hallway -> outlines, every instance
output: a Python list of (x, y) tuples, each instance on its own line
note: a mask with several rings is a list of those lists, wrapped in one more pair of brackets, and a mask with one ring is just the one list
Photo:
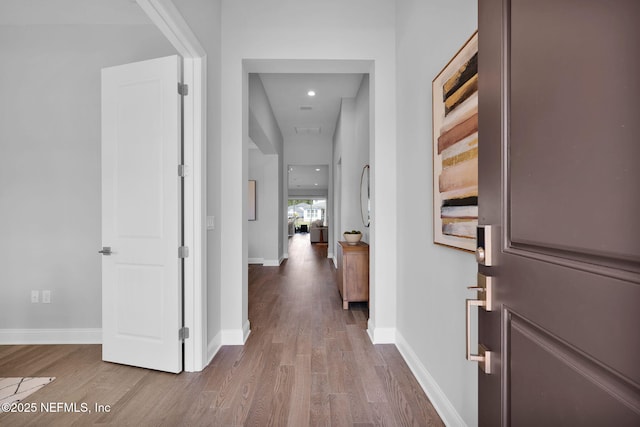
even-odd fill
[(252, 332), (244, 350), (252, 355), (253, 363), (246, 361), (252, 371), (260, 372), (256, 392), (246, 418), (246, 425), (427, 425), (443, 425), (438, 416), (394, 345), (372, 345), (366, 332), (368, 312), (367, 303), (350, 303), (350, 310), (341, 310), (342, 303), (335, 282), (335, 271), (332, 261), (327, 258), (327, 245), (310, 244), (308, 234), (295, 234), (289, 241), (289, 258), (279, 267), (249, 266), (249, 314)]
[(38, 403), (59, 402), (69, 405), (109, 405), (110, 413), (70, 411), (0, 414), (0, 425), (92, 425), (97, 424), (151, 426), (343, 426), (439, 426), (443, 424), (394, 345), (372, 345), (366, 332), (367, 303), (352, 303), (349, 310), (342, 310), (332, 261), (326, 258), (327, 245), (310, 244), (308, 234), (298, 234), (290, 239), (289, 258), (279, 267), (249, 266), (249, 315), (252, 331), (245, 346), (224, 346), (203, 372), (172, 374), (102, 362), (100, 345), (33, 345), (0, 346), (0, 377), (37, 376), (57, 377), (54, 381), (22, 401)]

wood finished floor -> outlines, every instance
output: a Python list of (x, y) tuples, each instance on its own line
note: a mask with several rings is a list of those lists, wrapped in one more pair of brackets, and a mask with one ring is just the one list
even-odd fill
[(0, 426), (83, 426), (87, 425), (190, 426), (439, 426), (443, 424), (394, 345), (372, 345), (366, 333), (367, 304), (352, 303), (349, 310), (343, 310), (335, 282), (335, 271), (326, 256), (327, 246), (309, 244), (308, 235), (297, 235), (290, 241), (289, 258), (281, 267), (249, 266), (249, 316), (252, 332), (245, 346), (224, 346), (203, 372), (176, 375), (102, 362), (100, 345), (0, 346), (0, 377), (19, 376), (56, 376), (56, 380), (28, 398), (23, 402), (86, 403), (91, 410), (97, 404), (112, 406), (109, 413), (0, 413)]

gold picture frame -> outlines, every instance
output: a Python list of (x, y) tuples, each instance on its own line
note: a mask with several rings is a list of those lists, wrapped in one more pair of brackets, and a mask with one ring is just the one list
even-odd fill
[(256, 221), (257, 217), (257, 213), (256, 204), (257, 204), (256, 197), (257, 197), (256, 192), (256, 180), (248, 180), (248, 221)]
[(434, 243), (468, 251), (476, 251), (476, 231), (478, 220), (478, 75), (477, 71), (478, 49), (478, 35), (476, 31), (435, 78), (432, 83), (433, 157), (433, 221)]

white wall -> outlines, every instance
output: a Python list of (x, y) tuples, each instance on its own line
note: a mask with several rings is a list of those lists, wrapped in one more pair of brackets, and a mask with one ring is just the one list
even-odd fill
[(258, 149), (254, 148), (250, 148), (248, 154), (248, 180), (256, 180), (256, 209), (257, 213), (255, 221), (249, 221), (247, 226), (248, 238), (248, 262), (254, 264), (262, 264), (264, 258), (262, 229), (264, 228), (262, 213), (257, 210), (262, 209), (264, 201), (261, 196), (262, 187), (264, 175), (264, 154)]
[[(362, 240), (369, 243), (370, 239), (369, 228), (365, 227), (362, 221), (360, 202), (360, 183), (362, 170), (365, 165), (369, 163), (370, 137), (370, 114), (369, 75), (365, 74), (362, 80), (355, 98), (343, 98), (333, 141), (334, 192), (340, 195), (340, 199), (336, 206), (335, 214), (338, 219), (338, 227), (333, 231), (334, 241), (333, 250), (337, 253), (337, 241), (344, 240), (343, 233), (348, 230), (357, 230), (362, 232)], [(340, 178), (336, 177), (340, 172)]]
[[(369, 228), (364, 226), (362, 219), (360, 200), (360, 187), (362, 171), (364, 166), (369, 163), (370, 131), (370, 107), (369, 84), (369, 75), (364, 75), (359, 89), (355, 99), (355, 152), (355, 161), (350, 171), (352, 175), (350, 179), (352, 190), (355, 189), (355, 197), (351, 203), (356, 218), (354, 222), (355, 226), (351, 229), (361, 230), (363, 234), (362, 240), (368, 243), (370, 242), (370, 237)], [(349, 224), (346, 224), (344, 228), (349, 229)]]
[(262, 82), (258, 74), (251, 72), (248, 76), (248, 136), (260, 150), (250, 149), (248, 157), (249, 178), (257, 181), (257, 196), (259, 209), (257, 220), (248, 222), (248, 262), (274, 266), (279, 265), (284, 256), (282, 239), (281, 235), (283, 231), (286, 219), (284, 202), (286, 195), (282, 190), (284, 140), (280, 130)]
[(408, 0), (397, 3), (397, 87), (398, 207), (398, 345), (421, 381), (428, 386), (431, 398), (448, 425), (477, 425), (477, 364), (465, 361), (465, 320), (464, 301), (472, 295), (465, 288), (475, 282), (476, 265), (472, 254), (432, 244), (432, 176), (431, 81), (477, 28), (477, 0)]
[[(82, 329), (95, 329), (97, 342), (101, 336), (101, 258), (98, 252), (101, 242), (100, 123), (100, 68), (174, 54), (174, 50), (154, 25), (0, 25), (0, 44), (0, 92), (4, 101), (0, 104), (0, 248), (0, 329), (64, 329), (70, 331), (57, 336), (61, 342), (81, 339)], [(51, 304), (30, 304), (30, 290), (52, 290)]]
[[(296, 60), (359, 60), (372, 66), (372, 83), (374, 111), (372, 136), (373, 190), (380, 203), (373, 202), (375, 227), (371, 230), (373, 268), (371, 280), (372, 294), (370, 329), (378, 341), (388, 337), (383, 332), (392, 331), (395, 326), (396, 237), (395, 204), (396, 180), (395, 116), (395, 2), (390, 0), (366, 0), (309, 2), (297, 0), (223, 0), (222, 5), (222, 105), (222, 176), (222, 244), (226, 252), (225, 262), (222, 266), (222, 299), (225, 303), (222, 314), (222, 327), (233, 342), (242, 341), (248, 327), (247, 298), (247, 225), (237, 213), (245, 207), (247, 168), (246, 150), (248, 121), (244, 103), (248, 85), (243, 60), (279, 59)], [(379, 164), (374, 163), (376, 158), (385, 159)], [(241, 231), (244, 239), (236, 238)]]
[(258, 147), (263, 154), (282, 154), (283, 150), (283, 138), (265, 90), (259, 75), (252, 72), (249, 76), (249, 136)]
[(250, 149), (248, 155), (248, 180), (256, 180), (256, 207), (257, 213), (255, 221), (248, 221), (247, 229), (248, 235), (248, 263), (262, 264), (269, 266), (276, 266), (280, 264), (281, 258), (279, 239), (279, 225), (282, 221), (283, 214), (281, 214), (279, 193), (280, 189), (280, 183), (279, 156), (272, 154), (264, 154), (257, 149)]
[(223, 213), (221, 207), (222, 178), (221, 157), (221, 135), (220, 131), (221, 107), (221, 7), (220, 0), (172, 0), (207, 53), (207, 118), (206, 122), (207, 130), (207, 144), (206, 148), (207, 160), (206, 202), (207, 216), (213, 216), (215, 221), (215, 228), (207, 231), (207, 335), (210, 358), (222, 342), (221, 326), (221, 267), (223, 255), (221, 243), (221, 225)]
[(337, 254), (337, 242), (343, 240), (343, 232), (347, 230), (358, 229), (356, 220), (355, 201), (356, 193), (354, 176), (357, 172), (357, 162), (355, 158), (356, 147), (355, 143), (355, 98), (343, 98), (333, 141), (333, 173), (334, 193), (340, 198), (336, 202), (335, 215), (337, 219), (337, 223), (331, 234), (335, 237), (331, 243), (334, 254)]

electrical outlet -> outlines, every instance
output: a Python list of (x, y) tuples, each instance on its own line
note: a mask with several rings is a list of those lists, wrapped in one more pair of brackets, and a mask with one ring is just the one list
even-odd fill
[(49, 290), (43, 290), (42, 293), (42, 303), (48, 304), (51, 303), (51, 291)]
[(207, 230), (211, 230), (215, 229), (215, 216), (207, 216)]
[(37, 290), (32, 290), (31, 293), (31, 303), (39, 303), (39, 291)]

